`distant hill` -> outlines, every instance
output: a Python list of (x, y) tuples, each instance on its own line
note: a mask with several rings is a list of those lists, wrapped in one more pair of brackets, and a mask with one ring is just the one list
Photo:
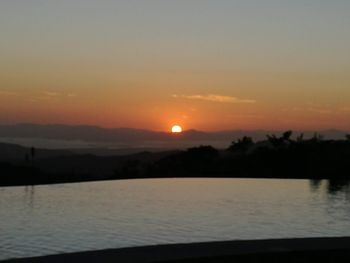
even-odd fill
[[(49, 125), (27, 124), (17, 124), (15, 125), (0, 125), (0, 138), (37, 138), (53, 140), (78, 141), (104, 143), (111, 143), (122, 145), (114, 148), (126, 148), (130, 147), (145, 148), (173, 148), (181, 145), (185, 147), (191, 146), (192, 141), (193, 145), (202, 144), (210, 144), (219, 147), (223, 147), (228, 146), (231, 141), (246, 136), (252, 137), (255, 140), (265, 140), (267, 134), (274, 134), (279, 135), (284, 131), (249, 130), (251, 131), (241, 130), (234, 130), (211, 132), (207, 132), (195, 130), (189, 130), (185, 131), (181, 134), (173, 134), (165, 132), (138, 129), (124, 128), (119, 128), (111, 129), (85, 125), (75, 126), (57, 124)], [(335, 130), (316, 131), (324, 136), (326, 139), (342, 139), (347, 132)], [(304, 132), (306, 138), (313, 137), (314, 131)], [(295, 131), (295, 137), (302, 132)], [(13, 143), (19, 143), (17, 140)]]
[[(25, 147), (14, 144), (4, 143), (0, 143), (0, 161), (19, 160), (25, 160), (25, 159), (30, 157), (31, 151), (30, 147)], [(35, 157), (40, 159), (43, 158), (50, 158), (60, 156), (70, 156), (74, 153), (68, 150), (59, 150), (39, 149), (35, 149)]]
[(242, 131), (207, 132), (193, 130), (189, 130), (185, 131), (181, 134), (173, 134), (165, 132), (153, 131), (149, 130), (126, 128), (119, 128), (111, 129), (84, 125), (74, 126), (58, 124), (50, 125), (26, 124), (17, 124), (15, 125), (0, 125), (0, 137), (19, 138), (40, 138), (51, 139), (74, 140), (80, 140), (96, 142), (100, 141), (103, 142), (136, 141), (160, 141), (183, 140), (225, 140), (233, 136), (244, 135), (248, 132)]

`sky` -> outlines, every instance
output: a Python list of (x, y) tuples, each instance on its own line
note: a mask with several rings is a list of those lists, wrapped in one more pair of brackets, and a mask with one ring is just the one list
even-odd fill
[(337, 129), (350, 130), (350, 0), (200, 0), (59, 0), (0, 0), (0, 123), (44, 123), (87, 124), (108, 127), (126, 127), (168, 131), (173, 124), (179, 124), (185, 129), (209, 130), (247, 129), (302, 130)]

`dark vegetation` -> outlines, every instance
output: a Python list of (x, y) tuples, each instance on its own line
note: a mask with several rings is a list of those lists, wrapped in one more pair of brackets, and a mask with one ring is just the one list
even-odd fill
[(173, 176), (178, 177), (195, 176), (204, 177), (208, 176), (227, 177), (286, 178), (335, 179), (350, 179), (350, 141), (349, 136), (344, 140), (323, 140), (321, 135), (315, 134), (311, 139), (304, 139), (302, 134), (295, 139), (292, 139), (292, 131), (287, 131), (282, 136), (268, 135), (268, 140), (256, 143), (248, 136), (233, 142), (226, 150), (220, 151), (210, 146), (202, 146), (166, 156), (145, 168), (143, 163), (132, 163), (132, 170), (127, 167), (123, 166), (123, 170), (117, 172), (118, 176), (145, 177), (151, 176), (158, 177), (166, 177)]
[(21, 185), (113, 179), (145, 178), (182, 177), (240, 177), (263, 178), (288, 178), (350, 180), (350, 135), (345, 136), (344, 140), (325, 140), (321, 135), (317, 134), (306, 140), (302, 134), (294, 138), (292, 131), (287, 131), (280, 136), (272, 135), (267, 135), (267, 141), (254, 142), (252, 138), (246, 137), (233, 141), (227, 149), (223, 150), (216, 149), (211, 146), (200, 146), (181, 151), (172, 151), (155, 153), (145, 152), (130, 155), (118, 156), (97, 156), (89, 154), (75, 154), (68, 151), (53, 151), (29, 148), (5, 144), (0, 144), (0, 185)]

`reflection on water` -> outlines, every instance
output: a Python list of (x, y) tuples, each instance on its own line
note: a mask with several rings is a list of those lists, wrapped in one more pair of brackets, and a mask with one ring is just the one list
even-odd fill
[(350, 186), (350, 181), (346, 180), (329, 180), (328, 183), (328, 187), (327, 189), (329, 194), (335, 194), (344, 193), (348, 196), (349, 196)]
[(312, 191), (316, 191), (320, 189), (322, 185), (322, 180), (310, 180), (310, 188)]
[(34, 256), (66, 252), (156, 244), (194, 242), (220, 240), (328, 236), (339, 236), (350, 235), (350, 185), (349, 181), (249, 179), (153, 179), (149, 180), (133, 180), (38, 186), (0, 188), (0, 259)]
[(24, 186), (24, 199), (29, 203), (27, 204), (31, 207), (33, 207), (34, 202), (35, 186)]
[(349, 200), (350, 202), (350, 180), (310, 180), (310, 189), (315, 192), (320, 191), (326, 191), (329, 196), (336, 196), (338, 195), (343, 196)]

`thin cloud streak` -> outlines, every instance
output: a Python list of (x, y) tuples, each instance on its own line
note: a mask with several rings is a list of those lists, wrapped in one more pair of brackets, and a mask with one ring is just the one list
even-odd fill
[(44, 93), (46, 96), (51, 97), (56, 97), (62, 95), (60, 94), (61, 93), (48, 91)]
[(0, 95), (11, 96), (16, 96), (19, 95), (15, 92), (5, 91), (1, 91), (0, 89)]
[(346, 113), (350, 112), (350, 107), (343, 107), (339, 110), (342, 112), (346, 112)]
[(236, 103), (234, 104), (241, 103), (252, 104), (256, 103), (256, 100), (250, 99), (243, 99), (231, 96), (227, 96), (214, 94), (202, 95), (177, 95), (175, 94), (171, 96), (174, 98), (181, 98), (195, 100), (200, 100), (213, 102), (224, 103)]

